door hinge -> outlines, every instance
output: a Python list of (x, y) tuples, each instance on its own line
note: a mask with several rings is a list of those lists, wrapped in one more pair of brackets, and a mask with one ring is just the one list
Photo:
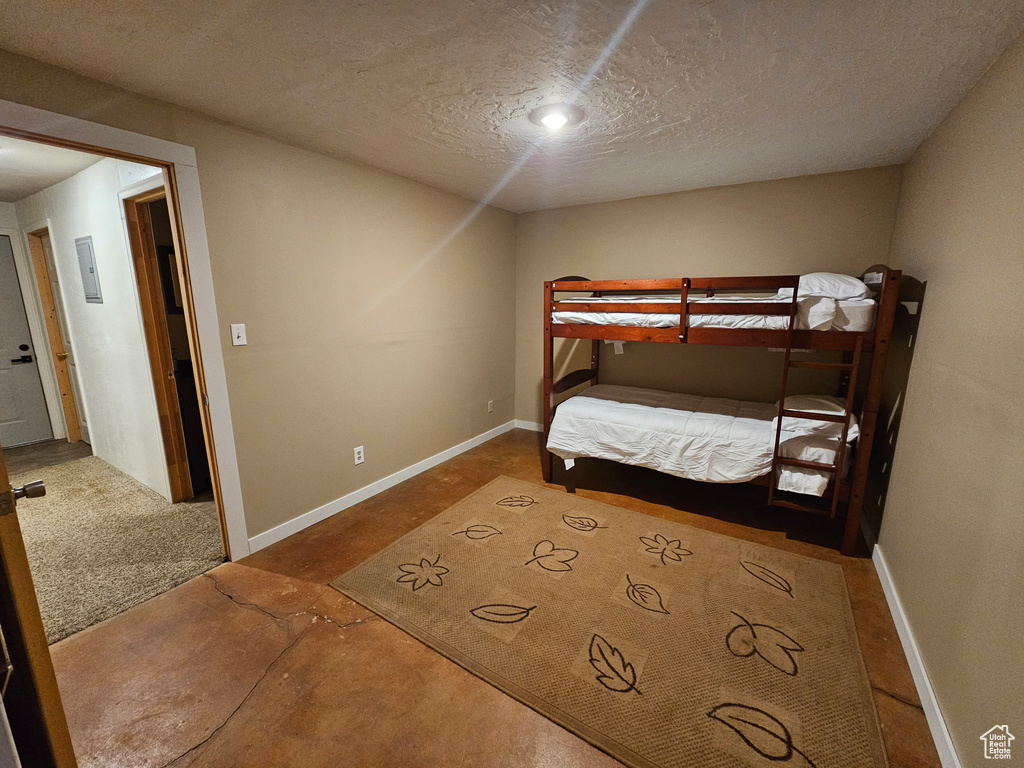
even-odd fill
[(12, 491), (8, 491), (0, 494), (0, 517), (11, 513), (15, 511), (15, 498)]
[(207, 393), (203, 393), (202, 396), (202, 401), (205, 406), (209, 406), (210, 402), (209, 397)]

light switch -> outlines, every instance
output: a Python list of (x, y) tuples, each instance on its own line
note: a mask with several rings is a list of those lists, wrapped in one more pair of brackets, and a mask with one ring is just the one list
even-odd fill
[(244, 324), (230, 324), (232, 344), (235, 346), (242, 346), (247, 344), (245, 326)]

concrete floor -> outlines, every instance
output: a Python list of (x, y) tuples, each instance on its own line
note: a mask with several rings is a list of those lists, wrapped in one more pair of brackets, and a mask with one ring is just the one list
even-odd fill
[[(181, 766), (515, 766), (602, 767), (620, 764), (327, 587), (327, 582), (500, 474), (540, 484), (539, 435), (516, 429), (243, 560), (223, 566), (52, 647), (52, 653), (80, 766)], [(700, 485), (640, 469), (583, 461), (570, 473), (581, 496), (843, 565), (861, 645), (892, 768), (939, 765), (911, 675), (870, 559), (839, 556), (835, 527), (804, 515), (764, 509), (762, 489)], [(568, 477), (559, 469), (555, 481)]]

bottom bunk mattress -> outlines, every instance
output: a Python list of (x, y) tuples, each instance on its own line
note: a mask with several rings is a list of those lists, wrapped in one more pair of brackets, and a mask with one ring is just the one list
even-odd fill
[[(559, 404), (552, 421), (546, 449), (565, 460), (588, 457), (647, 467), (687, 479), (723, 483), (746, 482), (771, 471), (778, 408), (776, 404), (704, 397), (617, 385), (597, 385)], [(842, 424), (786, 418), (779, 451), (785, 457), (834, 464)], [(822, 496), (832, 475), (824, 471), (785, 466), (781, 467), (777, 487), (781, 490)], [(843, 413), (842, 405), (836, 398), (812, 398), (819, 407), (787, 402), (787, 407)], [(848, 442), (857, 438), (858, 430), (852, 416)]]

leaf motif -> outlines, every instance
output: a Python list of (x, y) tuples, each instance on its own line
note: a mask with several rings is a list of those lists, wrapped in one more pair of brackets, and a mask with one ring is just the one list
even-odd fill
[(576, 530), (584, 532), (589, 532), (598, 529), (606, 528), (606, 526), (602, 526), (593, 518), (582, 516), (575, 516), (563, 515), (562, 518), (566, 525)]
[(628, 598), (634, 603), (640, 607), (652, 612), (666, 614), (670, 613), (664, 607), (660, 593), (653, 586), (645, 584), (634, 584), (627, 573), (627, 581), (629, 585), (626, 592)]
[(487, 604), (471, 610), (471, 614), (478, 618), (489, 622), (507, 624), (520, 622), (529, 616), (536, 606), (529, 608), (507, 604)]
[(495, 503), (498, 505), (508, 507), (528, 507), (536, 503), (535, 499), (526, 495), (517, 495), (504, 498)]
[(485, 539), (495, 535), (502, 535), (501, 531), (489, 525), (479, 524), (469, 526), (466, 530), (454, 532), (452, 536), (461, 535), (465, 535), (468, 539), (477, 540)]
[(730, 703), (717, 706), (707, 713), (708, 717), (721, 723), (735, 731), (746, 744), (761, 756), (773, 761), (784, 762), (790, 760), (795, 754), (802, 758), (806, 765), (814, 768), (813, 763), (799, 750), (793, 744), (791, 735), (785, 725), (776, 718), (757, 708), (739, 704)]
[(640, 540), (644, 545), (648, 553), (659, 555), (663, 565), (666, 564), (666, 559), (676, 562), (681, 562), (683, 556), (694, 554), (689, 550), (682, 548), (681, 540), (669, 540), (660, 534), (656, 534), (653, 539), (648, 537), (640, 536)]
[(400, 564), (399, 569), (404, 573), (396, 581), (400, 583), (412, 583), (414, 592), (429, 584), (429, 585), (441, 587), (443, 584), (442, 576), (449, 573), (449, 569), (439, 565), (440, 554), (432, 562), (427, 558), (422, 558), (419, 564)]
[(793, 594), (793, 589), (788, 580), (771, 570), (761, 565), (748, 561), (741, 561), (741, 566), (749, 573), (770, 586), (788, 594), (792, 598), (796, 599)]
[(635, 687), (636, 679), (636, 674), (634, 666), (626, 661), (620, 651), (612, 646), (601, 635), (593, 634), (589, 649), (591, 666), (599, 673), (596, 679), (606, 688), (613, 691), (627, 693), (634, 690), (640, 696), (641, 692)]
[(765, 624), (752, 624), (742, 616), (733, 612), (743, 622), (730, 630), (726, 638), (727, 648), (736, 656), (746, 658), (756, 653), (769, 664), (789, 676), (796, 676), (798, 669), (793, 653), (803, 651), (803, 647), (784, 632)]
[(524, 564), (528, 565), (535, 562), (541, 567), (548, 571), (557, 572), (571, 571), (570, 561), (574, 560), (579, 554), (577, 550), (556, 548), (550, 540), (543, 540), (536, 545), (533, 551), (534, 557)]

